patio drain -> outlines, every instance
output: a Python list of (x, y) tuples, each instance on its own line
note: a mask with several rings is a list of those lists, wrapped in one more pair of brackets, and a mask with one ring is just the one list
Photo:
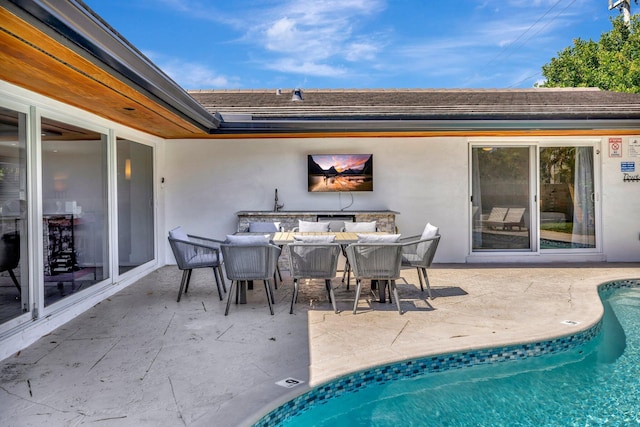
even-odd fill
[(571, 320), (565, 320), (561, 322), (563, 324), (573, 326), (580, 324), (582, 322)]
[(276, 384), (282, 387), (288, 388), (292, 388), (303, 383), (305, 381), (289, 377), (291, 378), (286, 378), (275, 383)]

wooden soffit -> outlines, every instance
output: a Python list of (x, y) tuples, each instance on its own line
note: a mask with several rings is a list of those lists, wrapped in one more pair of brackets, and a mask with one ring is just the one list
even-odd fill
[(67, 104), (77, 107), (126, 126), (167, 139), (203, 137), (208, 133), (196, 125), (118, 79), (100, 67), (89, 61), (6, 9), (0, 7), (0, 79)]

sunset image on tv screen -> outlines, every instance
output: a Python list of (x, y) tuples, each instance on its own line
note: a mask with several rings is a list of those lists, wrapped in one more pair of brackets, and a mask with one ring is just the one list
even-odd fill
[(373, 173), (372, 154), (322, 154), (320, 155), (308, 155), (308, 192), (338, 192), (361, 191), (373, 191)]

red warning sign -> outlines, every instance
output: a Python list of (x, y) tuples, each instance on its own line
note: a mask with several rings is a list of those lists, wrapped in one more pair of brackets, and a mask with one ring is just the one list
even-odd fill
[(609, 157), (622, 157), (622, 138), (620, 137), (612, 137), (608, 139), (609, 143)]

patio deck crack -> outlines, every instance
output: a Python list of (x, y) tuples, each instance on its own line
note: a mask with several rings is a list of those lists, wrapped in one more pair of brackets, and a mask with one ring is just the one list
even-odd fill
[(181, 420), (183, 425), (185, 426), (187, 425), (180, 408), (180, 406), (177, 399), (171, 378), (172, 377), (167, 377), (170, 385), (171, 392), (176, 409), (177, 410), (179, 419)]
[(406, 321), (402, 328), (401, 329), (391, 343), (391, 346), (395, 345), (394, 344), (406, 328), (409, 325), (410, 321)]
[(122, 337), (120, 337), (101, 357), (93, 364), (89, 370), (90, 371), (101, 362), (122, 339)]

